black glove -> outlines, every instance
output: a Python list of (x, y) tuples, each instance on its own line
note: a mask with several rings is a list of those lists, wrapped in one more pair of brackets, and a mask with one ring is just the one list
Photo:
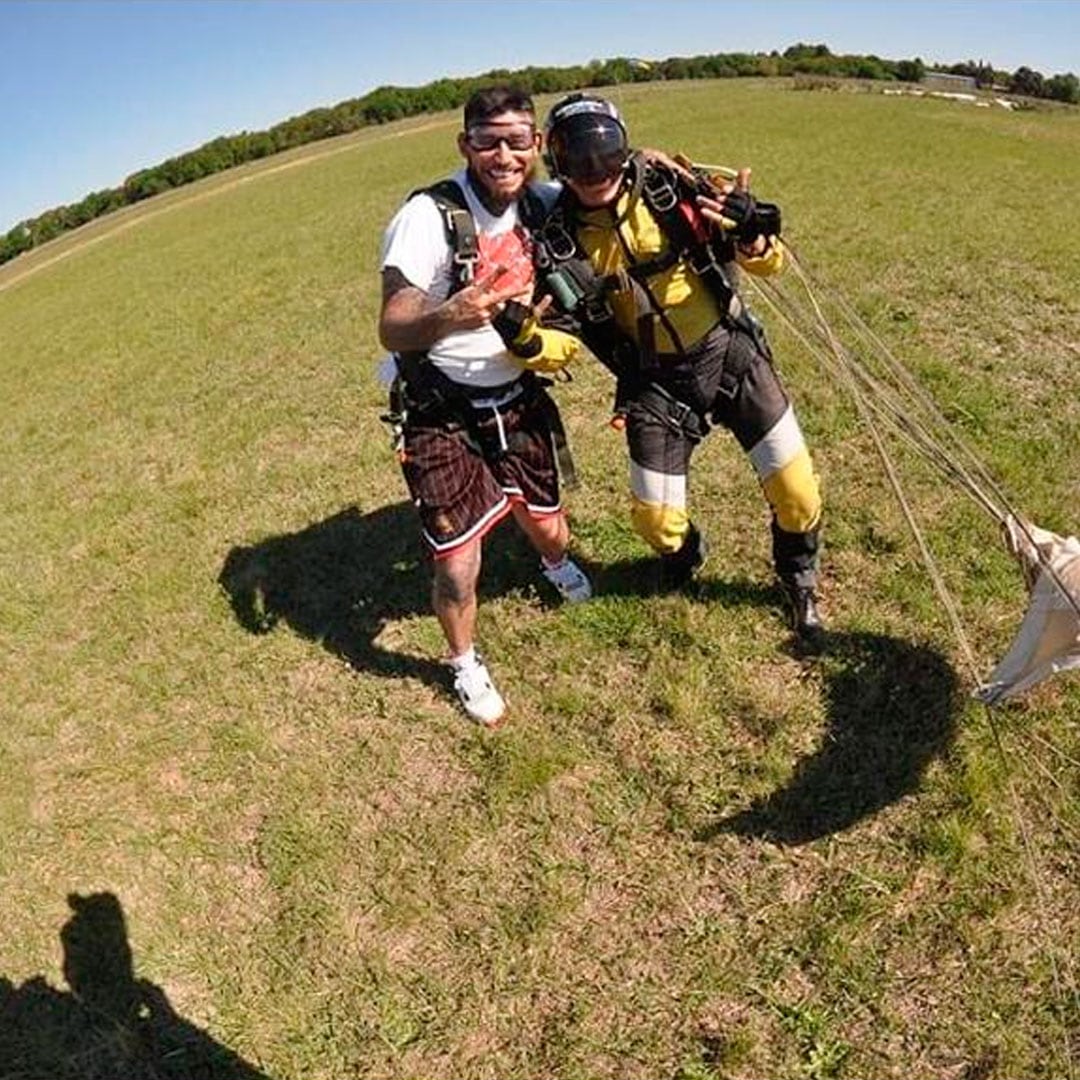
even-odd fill
[(756, 239), (763, 232), (755, 199), (749, 192), (738, 188), (734, 188), (723, 197), (722, 215), (734, 223), (731, 231), (739, 242), (749, 243)]
[(492, 325), (509, 348), (521, 333), (527, 320), (531, 314), (531, 308), (527, 305), (515, 300), (509, 300), (492, 321)]

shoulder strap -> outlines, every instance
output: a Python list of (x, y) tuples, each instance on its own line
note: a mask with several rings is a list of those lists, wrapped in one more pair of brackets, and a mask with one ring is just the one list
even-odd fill
[(422, 189), (418, 189), (410, 194), (410, 198), (419, 194), (425, 194), (432, 198), (441, 214), (448, 243), (451, 249), (454, 267), (451, 292), (456, 292), (473, 280), (479, 253), (479, 246), (476, 225), (461, 188), (455, 180), (448, 178)]
[(538, 229), (542, 226), (548, 214), (544, 201), (539, 194), (527, 185), (519, 202), (519, 217), (521, 224), (531, 231)]
[(709, 243), (712, 237), (708, 224), (701, 215), (694, 199), (694, 193), (676, 172), (658, 163), (646, 163), (642, 171), (641, 194), (646, 204), (674, 249), (680, 254), (688, 252), (699, 245)]
[(574, 224), (572, 207), (573, 197), (568, 188), (564, 188), (550, 209), (542, 208), (538, 219), (526, 222), (532, 239), (534, 262), (538, 271), (547, 272), (565, 261), (582, 255), (574, 233)]

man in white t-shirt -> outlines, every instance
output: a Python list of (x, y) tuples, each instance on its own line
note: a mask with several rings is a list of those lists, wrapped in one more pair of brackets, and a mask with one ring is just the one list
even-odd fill
[[(473, 646), (483, 536), (510, 514), (540, 554), (542, 571), (567, 602), (578, 602), (592, 595), (588, 579), (568, 555), (569, 530), (560, 501), (555, 445), (561, 430), (556, 406), (532, 372), (554, 370), (575, 355), (577, 342), (554, 330), (540, 330), (531, 314), (533, 275), (531, 243), (518, 206), (530, 185), (540, 146), (532, 102), (526, 94), (509, 87), (494, 87), (475, 93), (466, 105), (458, 146), (467, 166), (447, 182), (411, 197), (389, 223), (382, 249), (383, 294), (379, 330), (382, 343), (394, 353), (399, 374), (402, 436), (399, 453), (406, 482), (419, 511), (423, 536), (433, 556), (433, 607), (448, 644), (455, 689), (466, 712), (481, 724), (496, 725), (506, 706)], [(529, 199), (552, 197), (534, 184)]]

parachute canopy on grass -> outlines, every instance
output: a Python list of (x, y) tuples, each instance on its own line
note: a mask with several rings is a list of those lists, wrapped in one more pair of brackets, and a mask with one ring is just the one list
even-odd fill
[(1080, 666), (1080, 540), (1073, 536), (1066, 538), (1011, 517), (1004, 523), (1008, 545), (1023, 567), (1030, 591), (1030, 601), (1022, 623), (1010, 649), (984, 685), (975, 692), (979, 700), (992, 705), (1025, 691), (1054, 674)]

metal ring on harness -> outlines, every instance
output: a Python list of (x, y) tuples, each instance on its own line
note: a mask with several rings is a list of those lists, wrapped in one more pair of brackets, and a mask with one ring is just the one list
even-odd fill
[(553, 214), (544, 225), (540, 232), (541, 243), (537, 245), (537, 260), (543, 268), (546, 262), (563, 262), (573, 257), (577, 249), (576, 241), (561, 219), (561, 215)]

